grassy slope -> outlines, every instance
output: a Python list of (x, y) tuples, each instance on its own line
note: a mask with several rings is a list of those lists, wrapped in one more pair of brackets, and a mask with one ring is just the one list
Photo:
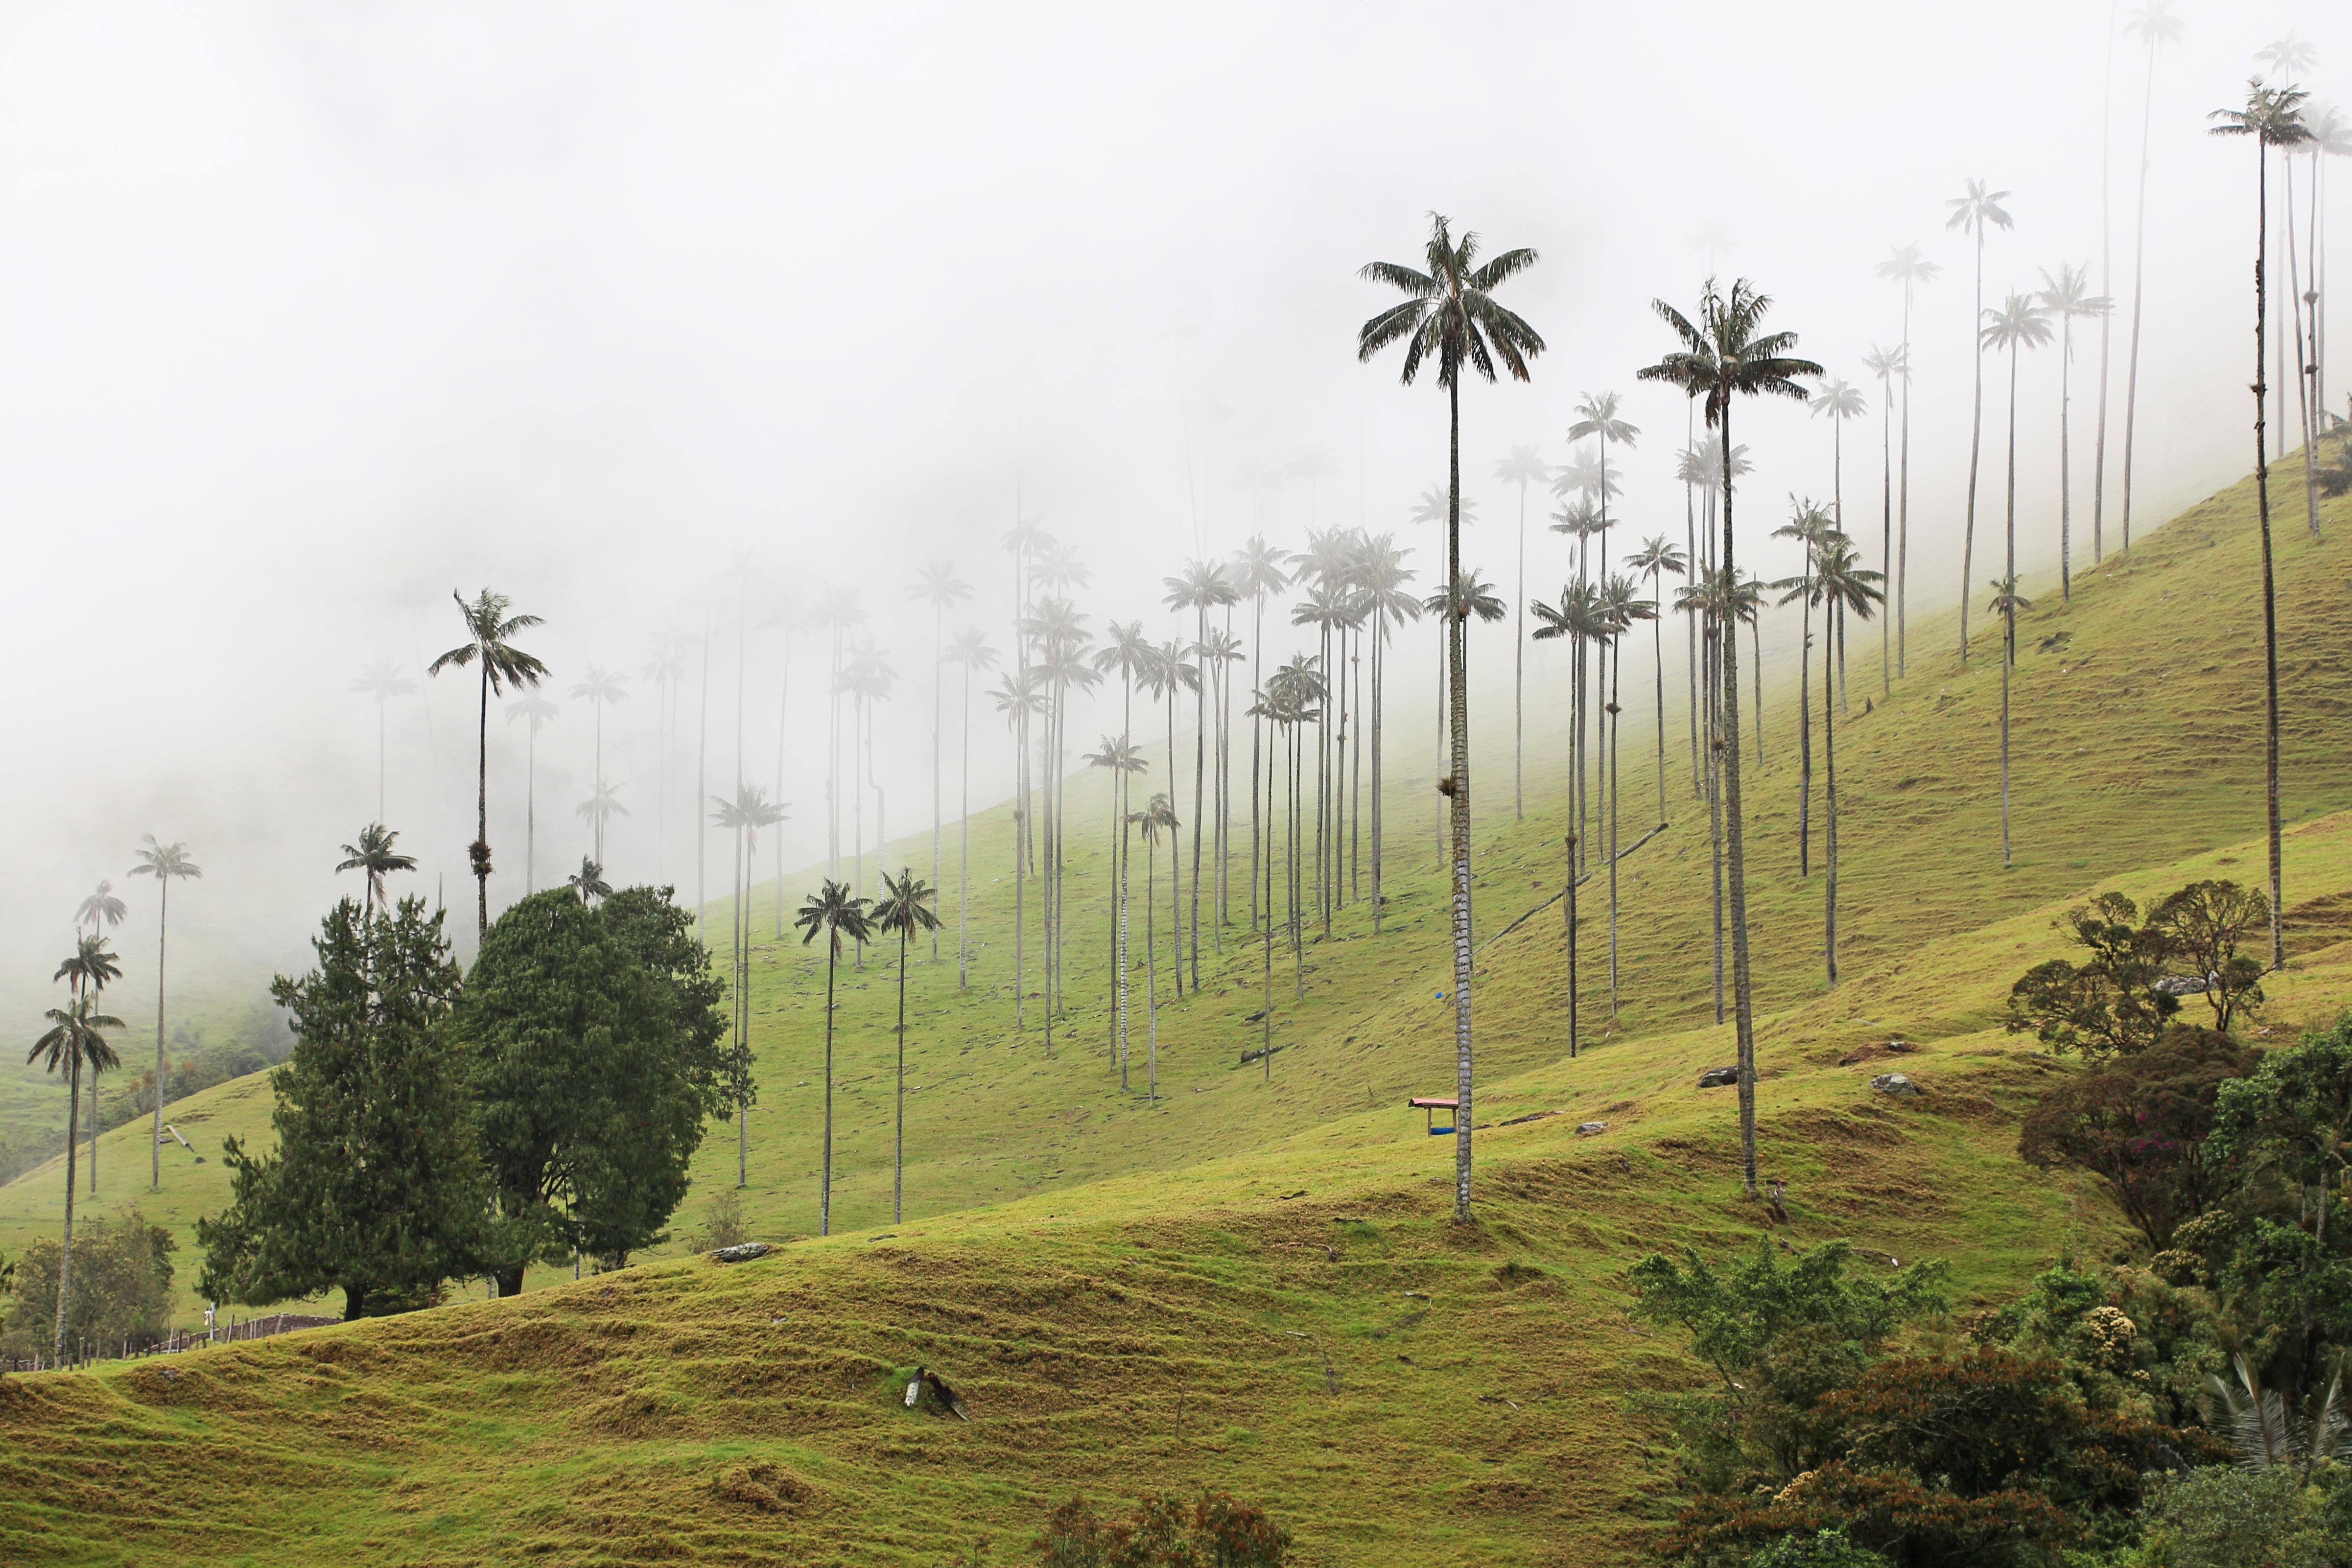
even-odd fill
[[(2080, 577), (2071, 612), (2048, 591), (2021, 625), (2014, 727), (2017, 864), (1999, 865), (1996, 632), (1980, 636), (1973, 666), (1961, 669), (1942, 622), (1914, 626), (1912, 673), (1889, 696), (1878, 689), (1874, 634), (1855, 635), (1855, 711), (1840, 724), (1843, 951), (1849, 987), (1906, 963), (1916, 944), (2073, 894), (2095, 880), (2239, 840), (2261, 828), (2260, 655), (2250, 485), (2239, 485), (2144, 538), (2130, 561)], [(1449, 1092), (1453, 1078), (1443, 909), (1425, 807), (1433, 798), (1396, 744), (1388, 932), (1373, 938), (1365, 903), (1341, 910), (1328, 943), (1308, 933), (1307, 998), (1293, 1003), (1286, 954), (1276, 953), (1276, 1057), (1271, 1079), (1234, 1070), (1261, 997), (1260, 951), (1244, 940), (1205, 956), (1207, 992), (1161, 1009), (1160, 1102), (1143, 1100), (1142, 975), (1134, 979), (1130, 1093), (1120, 1094), (1106, 1050), (1106, 798), (1099, 776), (1072, 788), (1070, 1016), (1045, 1058), (1034, 1002), (1026, 1036), (1013, 1034), (1009, 817), (995, 810), (974, 821), (973, 987), (956, 993), (951, 943), (909, 969), (908, 1212), (916, 1217), (1137, 1170), (1167, 1170), (1413, 1093)], [(755, 1036), (762, 1092), (751, 1118), (748, 1209), (766, 1235), (813, 1232), (821, 1124), (822, 974), (815, 949), (773, 941), (773, 885), (753, 896)], [(2338, 586), (2352, 570), (2352, 501), (2329, 503), (2334, 542), (2314, 547), (2299, 527), (2279, 529), (2289, 821), (2352, 807), (2352, 780), (2336, 762), (2352, 740), (2352, 670), (2339, 648)], [(1623, 862), (1620, 1039), (1711, 1019), (1704, 818), (1675, 786), (1670, 749), (1668, 805), (1676, 825)], [(1759, 1008), (1773, 1011), (1820, 993), (1820, 878), (1796, 875), (1793, 681), (1768, 690), (1768, 769), (1751, 780), (1751, 892)], [(841, 977), (835, 1218), (840, 1229), (888, 1220), (892, 968), (880, 953)], [(1480, 1073), (1491, 1079), (1554, 1059), (1565, 1034), (1559, 915), (1555, 909), (1482, 951), (1479, 999)], [(102, 1137), (103, 1207), (143, 1200), (152, 1216), (184, 1227), (226, 1198), (219, 1135), (268, 1136), (268, 1098), (250, 1082), (221, 1086), (173, 1112), (207, 1164), (170, 1150), (163, 1195), (143, 1198), (143, 1126)], [(1526, 822), (1487, 818), (1477, 831), (1482, 930), (1496, 931), (1559, 888), (1559, 779), (1537, 766)], [(53, 1164), (0, 1189), (0, 1251), (55, 1227), (59, 1172)], [(1598, 882), (1584, 892), (1587, 1038), (1606, 1030), (1605, 898)], [(1627, 730), (1627, 842), (1655, 809), (1654, 745), (1637, 723)], [(696, 1166), (705, 1186), (732, 1184), (736, 1140), (716, 1128)], [(1960, 1020), (1948, 1008), (1939, 1016), (1880, 1021), (1919, 1030)], [(2334, 891), (2288, 879), (2291, 905)], [(929, 842), (901, 841), (892, 858), (928, 862)], [(1028, 985), (1039, 985), (1033, 891)], [(2229, 872), (2259, 882), (2259, 854)], [(794, 904), (814, 869), (786, 887)]]
[[(1713, 1029), (1659, 1035), (1497, 1082), (1494, 1113), (1562, 1112), (1483, 1138), (1481, 1228), (1447, 1225), (1446, 1144), (1400, 1137), (1388, 1110), (1344, 1115), (1258, 1150), (866, 1234), (805, 1242), (747, 1266), (677, 1259), (498, 1305), (472, 1304), (78, 1376), (25, 1378), (0, 1398), (0, 1553), (22, 1561), (455, 1563), (514, 1560), (930, 1563), (993, 1537), (1001, 1562), (1058, 1495), (1211, 1483), (1268, 1497), (1318, 1563), (1617, 1563), (1660, 1507), (1661, 1469), (1619, 1390), (1690, 1375), (1622, 1314), (1622, 1270), (1654, 1246), (1734, 1247), (1757, 1228), (1732, 1184), (1728, 1094), (1690, 1087), (1721, 1043)], [(1963, 1301), (2001, 1293), (2063, 1243), (2101, 1249), (2117, 1239), (2112, 1218), (2077, 1185), (2020, 1179), (2014, 1117), (2049, 1071), (2011, 1039), (1967, 1024), (1994, 1007), (2018, 955), (2046, 943), (2047, 908), (1927, 946), (1906, 969), (1775, 1016), (1762, 1132), (1769, 1168), (1788, 1178), (1799, 1240), (1840, 1235), (1897, 1255), (1948, 1258)], [(1840, 1066), (1841, 1054), (1885, 1032), (1851, 1021), (1857, 1004), (1884, 1016), (1961, 1019), (1900, 1062), (1929, 1093), (1911, 1103), (1879, 1101), (1865, 1085), (1884, 1059)], [(2282, 1019), (2323, 1012), (2352, 994), (2352, 942), (2305, 951), (2274, 1000)], [(2291, 869), (2315, 883), (2352, 887), (2352, 812), (2299, 828)], [(964, 1391), (972, 1425), (904, 1413), (896, 1390), (917, 1363), (940, 1369)], [(2111, 883), (2145, 897), (2252, 851), (2245, 843)]]
[[(488, 1305), (213, 1354), (167, 1385), (154, 1368), (40, 1384), (0, 1416), (34, 1470), (5, 1494), (152, 1511), (151, 1522), (82, 1526), (30, 1500), (0, 1505), (19, 1554), (110, 1562), (163, 1542), (207, 1556), (461, 1561), (499, 1554), (515, 1533), (570, 1556), (658, 1554), (663, 1542), (722, 1557), (782, 1531), (809, 1557), (923, 1562), (971, 1533), (1017, 1536), (1055, 1488), (1220, 1480), (1275, 1496), (1326, 1561), (1610, 1561), (1654, 1478), (1618, 1415), (1617, 1380), (1665, 1364), (1623, 1325), (1611, 1282), (1640, 1250), (1677, 1239), (1722, 1245), (1750, 1226), (1734, 1194), (1727, 1097), (1689, 1091), (1690, 1071), (1727, 1053), (1726, 1031), (1705, 1026), (1704, 837), (1681, 825), (1626, 864), (1627, 1009), (1620, 1041), (1570, 1065), (1559, 1059), (1557, 915), (1498, 942), (1481, 959), (1482, 1113), (1568, 1113), (1483, 1139), (1485, 1230), (1471, 1241), (1443, 1227), (1444, 1146), (1419, 1139), (1394, 1101), (1450, 1082), (1433, 884), (1419, 830), (1391, 935), (1370, 938), (1358, 907), (1311, 949), (1308, 1000), (1285, 1009), (1273, 1082), (1233, 1067), (1257, 993), (1252, 956), (1236, 954), (1200, 1000), (1163, 1013), (1162, 1101), (1119, 1095), (1100, 1052), (1101, 1016), (1074, 1018), (1052, 1061), (1007, 1030), (1009, 883), (973, 911), (983, 948), (973, 993), (954, 996), (951, 963), (911, 970), (910, 1222), (892, 1243), (844, 1237), (732, 1272), (688, 1261)], [(1970, 1290), (2004, 1289), (2070, 1229), (2090, 1241), (2110, 1233), (2099, 1204), (2018, 1168), (2011, 1116), (2036, 1071), (1987, 1027), (2009, 977), (2053, 948), (2047, 907), (2107, 878), (2146, 894), (2200, 873), (2260, 878), (2259, 648), (2249, 645), (2243, 489), (2197, 508), (2026, 630), (2074, 633), (2063, 653), (2029, 652), (2019, 677), (2019, 866), (2001, 873), (1990, 798), (1996, 671), (1920, 658), (1892, 700), (1842, 727), (1848, 982), (1832, 997), (1817, 986), (1817, 894), (1795, 879), (1789, 771), (1777, 766), (1759, 788), (1756, 889), (1769, 1167), (1790, 1177), (1801, 1232), (1951, 1257)], [(814, 1131), (809, 956), (772, 946), (758, 960), (763, 1099), (752, 1120), (751, 1208), (766, 1235), (811, 1228)], [(2345, 551), (2281, 530), (2291, 818), (2352, 805), (2325, 759), (2346, 741), (2346, 672), (2326, 616)], [(871, 965), (845, 997), (839, 1225), (887, 1218), (887, 971)], [(2336, 919), (2352, 879), (2352, 826), (2332, 818), (2290, 838), (2289, 891), (2308, 928), (2273, 1016), (2316, 1018), (2352, 994)], [(1478, 834), (1487, 926), (1555, 887), (1556, 813)], [(1923, 1106), (1872, 1106), (1840, 1051), (1896, 1030), (1932, 1043), (1915, 1075), (1938, 1092)], [(885, 1372), (923, 1358), (972, 1386), (980, 1425), (894, 1425)], [(258, 1080), (213, 1090), (180, 1113), (191, 1134), (267, 1128)], [(0, 1189), (0, 1247), (54, 1224), (55, 1171)], [(161, 1200), (182, 1223), (219, 1199), (219, 1166), (178, 1156)], [(1084, 904), (1072, 994), (1101, 988), (1099, 904)], [(773, 1510), (726, 1474), (757, 1461), (799, 1479)], [(160, 1450), (237, 1458), (188, 1493)], [(1080, 806), (1073, 904), (1087, 900), (1100, 862)], [(109, 1201), (124, 1199), (136, 1134), (114, 1134)], [(981, 866), (1007, 859), (1001, 813), (974, 833)], [(1404, 1291), (1432, 1291), (1431, 1318), (1376, 1341), (1370, 1331), (1421, 1308)], [(1332, 1345), (1338, 1395), (1290, 1330)], [(1548, 1270), (1513, 1290), (1491, 1277), (1512, 1256)], [(732, 1176), (731, 1137), (699, 1162), (705, 1178)], [(311, 1499), (290, 1514), (277, 1481), (299, 1476)], [(1769, 740), (1779, 764), (1794, 750), (1781, 708)], [(1590, 1114), (1614, 1124), (1591, 1144), (1566, 1130)], [(524, 1462), (492, 1475), (478, 1461), (493, 1449)], [(335, 1411), (292, 1438), (286, 1417)]]

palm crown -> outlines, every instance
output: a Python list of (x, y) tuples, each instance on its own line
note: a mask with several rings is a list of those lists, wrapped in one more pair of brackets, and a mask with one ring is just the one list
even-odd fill
[(200, 879), (205, 873), (191, 861), (185, 842), (161, 844), (152, 833), (142, 836), (147, 847), (135, 852), (139, 862), (127, 874), (153, 876), (161, 883), (173, 879)]
[(1947, 204), (1953, 209), (1947, 221), (1948, 230), (1975, 230), (1980, 235), (1986, 225), (2010, 230), (2012, 226), (2012, 218), (2000, 204), (2010, 196), (2009, 191), (1990, 191), (1988, 182), (1970, 178), (1965, 182), (1963, 197), (1948, 199)]
[(839, 957), (844, 937), (859, 942), (869, 940), (874, 933), (867, 899), (852, 895), (846, 884), (826, 878), (818, 892), (808, 895), (794, 917), (794, 925), (803, 929), (804, 946), (821, 933), (827, 933), (832, 956)]
[(1704, 419), (1709, 429), (1718, 425), (1736, 394), (1773, 395), (1808, 402), (1808, 393), (1796, 378), (1823, 376), (1822, 366), (1790, 355), (1798, 338), (1791, 332), (1761, 333), (1759, 329), (1772, 302), (1743, 279), (1723, 292), (1711, 280), (1703, 294), (1696, 324), (1663, 298), (1654, 302), (1654, 309), (1681, 339), (1685, 348), (1636, 372), (1640, 379), (1680, 386), (1689, 397), (1704, 400)]
[(2010, 294), (2000, 308), (1986, 308), (1986, 323), (1979, 331), (1983, 346), (1998, 350), (2032, 348), (2048, 345), (2053, 337), (2048, 310), (2029, 295)]
[(502, 694), (507, 686), (535, 686), (550, 674), (542, 661), (513, 646), (510, 640), (517, 632), (544, 624), (539, 616), (509, 613), (511, 599), (485, 588), (470, 602), (453, 591), (467, 632), (467, 641), (438, 655), (427, 667), (427, 674), (436, 674), (446, 668), (467, 668), (479, 664), (489, 691)]
[(2245, 109), (2214, 110), (2208, 118), (2221, 122), (2210, 128), (2212, 135), (2255, 135), (2263, 147), (2295, 145), (2311, 140), (2311, 132), (2301, 118), (2301, 105), (2309, 96), (2305, 90), (2292, 87), (2271, 88), (2255, 78), (2249, 81)]
[(75, 952), (64, 959), (52, 979), (66, 979), (75, 993), (96, 992), (121, 977), (119, 957), (107, 949), (105, 938), (93, 932), (79, 936)]
[(384, 878), (389, 873), (415, 871), (416, 862), (413, 856), (397, 853), (394, 847), (399, 834), (379, 823), (372, 823), (363, 828), (356, 844), (347, 843), (341, 848), (347, 858), (334, 867), (337, 873), (359, 869), (364, 874), (369, 903), (385, 898)]
[(884, 897), (874, 906), (869, 920), (870, 930), (882, 934), (897, 934), (909, 941), (915, 935), (938, 928), (941, 922), (930, 904), (937, 892), (909, 869), (904, 867), (897, 878), (883, 873)]
[(1480, 243), (1474, 233), (1454, 240), (1445, 217), (1432, 214), (1432, 234), (1425, 246), (1426, 272), (1393, 263), (1374, 262), (1361, 269), (1361, 277), (1399, 289), (1408, 298), (1364, 322), (1359, 335), (1359, 361), (1369, 362), (1379, 351), (1402, 340), (1406, 345), (1401, 380), (1412, 385), (1424, 359), (1435, 359), (1440, 386), (1457, 387), (1465, 364), (1491, 382), (1496, 379), (1497, 361), (1517, 381), (1530, 380), (1526, 360), (1544, 350), (1542, 338), (1525, 320), (1493, 298), (1494, 288), (1537, 263), (1538, 252), (1526, 246), (1505, 252), (1481, 265), (1475, 264)]

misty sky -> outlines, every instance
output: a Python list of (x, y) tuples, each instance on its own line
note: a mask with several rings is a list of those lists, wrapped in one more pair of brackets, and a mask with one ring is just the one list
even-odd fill
[[(1533, 381), (1465, 397), (1465, 471), (1481, 507), (1468, 555), (1507, 588), (1516, 499), (1486, 476), (1514, 443), (1561, 462), (1577, 395), (1616, 388), (1640, 426), (1612, 550), (1682, 524), (1683, 401), (1633, 376), (1670, 345), (1649, 300), (1691, 301), (1709, 270), (1755, 278), (1809, 354), (1864, 388), (1872, 413), (1845, 428), (1846, 512), (1876, 561), (1878, 397), (1859, 360), (1900, 335), (1899, 291), (1871, 274), (1892, 245), (1916, 242), (1946, 267), (1914, 319), (1913, 604), (1940, 611), (1952, 597), (1968, 433), (1970, 249), (1943, 218), (1969, 176), (2006, 188), (2017, 227), (1987, 246), (1988, 302), (2069, 261), (2102, 276), (2101, 131), (2109, 5), (820, 5), (779, 4), (77, 4), (0, 10), (0, 497), (10, 549), (0, 637), (12, 685), (0, 996), (42, 997), (79, 900), (105, 874), (133, 899), (122, 1009), (150, 996), (152, 892), (122, 877), (141, 832), (189, 841), (208, 878), (173, 901), (194, 991), (240, 988), (290, 962), (334, 888), (334, 848), (375, 815), (375, 706), (347, 689), (364, 665), (396, 658), (425, 689), (390, 707), (389, 821), (464, 904), (474, 688), (422, 668), (459, 633), (449, 591), (493, 585), (549, 622), (525, 643), (554, 664), (562, 716), (540, 737), (541, 879), (578, 862), (592, 725), (567, 690), (590, 663), (624, 670), (638, 693), (606, 716), (606, 769), (633, 810), (608, 856), (622, 877), (654, 874), (656, 696), (637, 676), (665, 630), (700, 631), (691, 597), (742, 555), (774, 590), (855, 586), (902, 678), (880, 742), (911, 829), (928, 738), (929, 620), (904, 608), (913, 566), (946, 558), (983, 589), (965, 617), (1003, 642), (1009, 567), (996, 542), (1020, 507), (1086, 552), (1093, 622), (1158, 611), (1160, 577), (1261, 528), (1295, 543), (1312, 519), (1394, 529), (1434, 560), (1405, 509), (1444, 469), (1443, 397), (1354, 361), (1353, 331), (1384, 299), (1354, 273), (1368, 259), (1416, 260), (1429, 210), (1544, 258), (1507, 297), (1549, 340)], [(2155, 64), (2137, 513), (2144, 526), (2246, 469), (2252, 153), (2204, 134), (2207, 110), (2242, 100), (2253, 50), (2292, 29), (2315, 45), (2315, 101), (2351, 96), (2352, 14), (2339, 5), (2186, 2), (2184, 39)], [(1829, 498), (1832, 428), (1794, 405), (1740, 414), (1758, 468), (1743, 493), (1759, 571), (1794, 570), (1764, 538), (1792, 491)], [(2034, 563), (2055, 559), (2057, 351), (2022, 367), (2020, 520)], [(2126, 306), (2144, 50), (2118, 36), (2112, 78), (2111, 281)], [(522, 889), (522, 728), (492, 713), (494, 898)], [(753, 634), (754, 776), (773, 773), (776, 638)], [(2078, 522), (2087, 535), (2096, 326), (2075, 352)], [(794, 860), (816, 852), (816, 770), (787, 769)], [(1251, 492), (1238, 476), (1324, 451), (1335, 477)], [(1568, 544), (1538, 533), (1528, 591), (1557, 593)], [(983, 776), (1003, 779), (1005, 745), (990, 717)], [(1993, 381), (1987, 453), (2004, 433)]]

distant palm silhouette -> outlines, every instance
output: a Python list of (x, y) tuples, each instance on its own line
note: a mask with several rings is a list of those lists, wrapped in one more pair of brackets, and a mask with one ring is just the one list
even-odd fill
[[(1953, 210), (1947, 221), (1947, 229), (1970, 233), (1974, 239), (1975, 267), (1974, 321), (1983, 320), (1983, 259), (1986, 227), (2012, 228), (2012, 218), (2000, 204), (2009, 196), (2009, 192), (1990, 190), (1988, 182), (1968, 179), (1963, 196), (1947, 202)], [(1979, 467), (1982, 403), (1982, 342), (1979, 339), (1974, 359), (1974, 382), (1970, 453), (1966, 509), (1958, 652), (1964, 664), (1969, 656), (1968, 622), (1969, 596), (1965, 584), (1973, 575), (1973, 545)]]

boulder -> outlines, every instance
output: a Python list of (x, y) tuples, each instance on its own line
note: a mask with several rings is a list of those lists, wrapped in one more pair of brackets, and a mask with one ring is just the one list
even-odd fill
[(1878, 1075), (1871, 1080), (1871, 1087), (1874, 1092), (1894, 1096), (1911, 1096), (1923, 1094), (1923, 1091), (1904, 1074), (1898, 1071)]
[(1736, 1086), (1738, 1081), (1738, 1070), (1736, 1064), (1706, 1070), (1698, 1076), (1697, 1084), (1701, 1089)]
[(1576, 1129), (1576, 1134), (1580, 1136), (1594, 1135), (1606, 1130), (1610, 1124), (1604, 1121), (1590, 1121), (1580, 1124)]
[(733, 1263), (752, 1260), (766, 1255), (775, 1249), (770, 1244), (763, 1242), (746, 1242), (716, 1249), (709, 1254), (712, 1260), (720, 1263)]
[(2152, 984), (2151, 989), (2158, 993), (2176, 997), (2201, 994), (2209, 990), (2209, 980), (2201, 977), (2189, 976), (2159, 978)]

